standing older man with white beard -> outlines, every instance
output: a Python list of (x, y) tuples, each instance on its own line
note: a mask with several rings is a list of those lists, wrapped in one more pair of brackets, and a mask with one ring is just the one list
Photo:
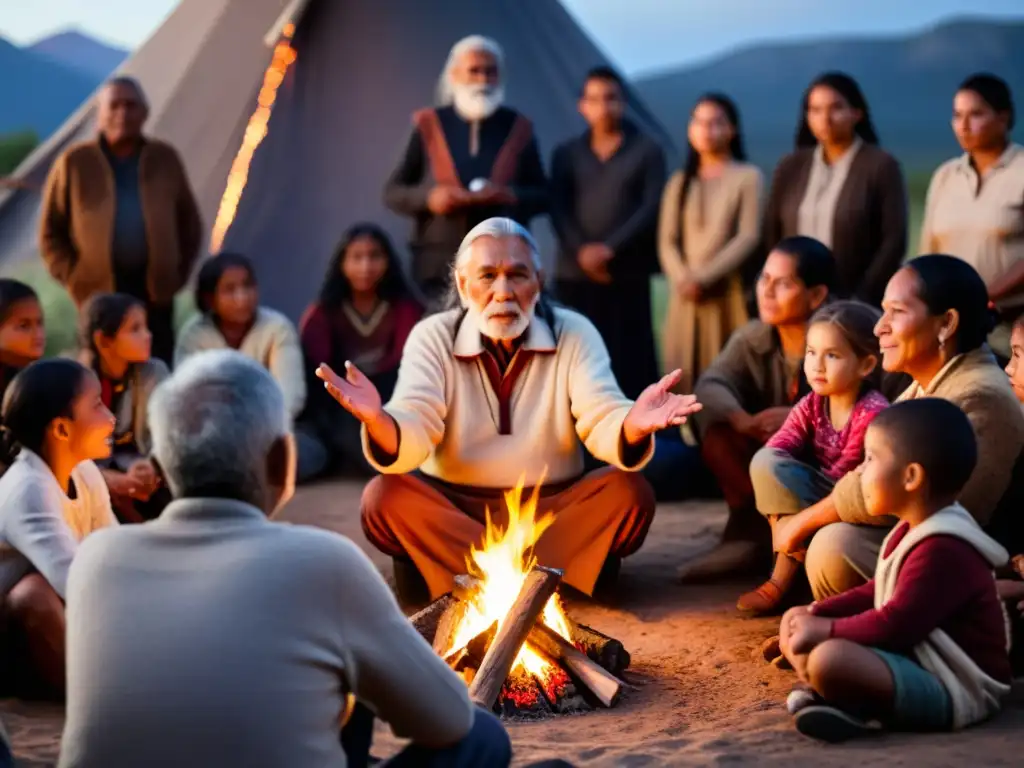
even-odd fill
[(458, 42), (451, 50), (438, 86), (437, 107), (418, 110), (413, 116), (414, 127), (399, 164), (387, 181), (384, 197), (388, 208), (415, 219), (415, 233), (411, 243), (413, 274), (420, 287), (430, 299), (440, 299), (447, 288), (451, 257), (467, 232), (480, 221), (493, 216), (507, 216), (524, 225), (547, 208), (546, 178), (532, 126), (528, 118), (503, 105), (505, 65), (501, 48), (493, 39), (472, 35)]
[[(382, 474), (370, 482), (363, 494), (363, 525), (370, 542), (397, 561), (412, 560), (435, 598), (451, 589), (454, 575), (464, 572), (470, 546), (481, 542), (487, 506), (496, 522), (504, 524), (507, 511), (502, 497), (523, 475), (528, 488), (542, 484), (540, 512), (553, 511), (557, 518), (534, 547), (540, 564), (565, 569), (565, 582), (590, 595), (606, 562), (614, 565), (642, 545), (654, 513), (654, 495), (639, 471), (654, 454), (653, 432), (680, 423), (700, 408), (694, 397), (671, 394), (681, 372), (676, 371), (646, 389), (635, 403), (625, 398), (613, 376), (606, 347), (592, 324), (577, 312), (551, 305), (543, 295), (537, 244), (524, 228), (507, 218), (485, 220), (468, 233), (457, 252), (454, 270), (457, 299), (453, 308), (419, 322), (405, 345), (395, 393), (385, 408), (373, 384), (350, 363), (344, 379), (322, 364), (317, 371), (332, 395), (363, 423), (364, 454)], [(593, 455), (611, 466), (584, 475), (581, 442)]]

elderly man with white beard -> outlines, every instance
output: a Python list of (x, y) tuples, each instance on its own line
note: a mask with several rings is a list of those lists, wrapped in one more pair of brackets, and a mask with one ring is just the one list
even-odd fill
[(411, 243), (413, 274), (421, 290), (432, 300), (439, 300), (447, 288), (451, 257), (463, 237), (475, 224), (494, 216), (507, 216), (524, 225), (547, 208), (546, 178), (530, 120), (504, 104), (505, 63), (500, 45), (488, 38), (475, 35), (459, 41), (450, 52), (438, 86), (436, 107), (422, 109), (413, 114), (413, 129), (399, 163), (387, 181), (384, 196), (386, 205), (396, 212), (414, 219), (416, 229)]
[[(408, 589), (408, 564), (415, 565), (434, 598), (452, 589), (454, 575), (465, 572), (470, 546), (482, 543), (487, 507), (495, 522), (505, 525), (508, 511), (502, 496), (523, 476), (528, 493), (539, 484), (540, 514), (551, 510), (556, 518), (534, 547), (540, 564), (563, 569), (566, 583), (591, 595), (601, 573), (616, 573), (618, 562), (641, 547), (654, 514), (654, 495), (639, 471), (653, 456), (655, 431), (681, 423), (701, 408), (692, 395), (672, 394), (679, 370), (648, 387), (634, 403), (624, 396), (611, 371), (608, 353), (594, 326), (579, 313), (551, 304), (543, 294), (537, 243), (522, 226), (507, 218), (492, 218), (471, 229), (457, 251), (454, 270), (454, 307), (424, 319), (413, 330), (406, 344), (393, 397), (385, 407), (370, 380), (349, 363), (343, 379), (324, 364), (316, 372), (334, 398), (361, 421), (365, 456), (381, 474), (369, 483), (362, 498), (362, 523), (370, 543), (394, 558), (401, 592)], [(610, 466), (585, 474), (582, 447)]]

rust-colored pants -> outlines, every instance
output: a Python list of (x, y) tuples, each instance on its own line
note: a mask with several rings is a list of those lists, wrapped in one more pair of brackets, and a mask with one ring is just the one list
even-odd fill
[[(454, 576), (467, 571), (466, 562), (471, 546), (483, 543), (485, 509), (490, 508), (492, 520), (504, 526), (508, 513), (501, 490), (448, 484), (419, 474), (377, 476), (367, 485), (362, 498), (362, 526), (370, 543), (392, 557), (409, 557), (423, 575), (433, 599), (451, 590)], [(629, 473), (613, 468), (603, 468), (587, 474), (576, 482), (545, 485), (541, 490), (538, 514), (553, 511), (557, 518), (534, 547), (539, 564), (565, 570), (564, 581), (586, 594), (591, 594), (605, 560), (610, 554), (625, 558), (641, 547), (655, 512), (655, 495), (646, 480), (638, 473)], [(523, 499), (527, 499), (532, 489), (525, 489)]]

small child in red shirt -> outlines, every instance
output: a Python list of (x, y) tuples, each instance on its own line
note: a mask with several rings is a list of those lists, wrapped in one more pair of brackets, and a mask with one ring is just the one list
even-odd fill
[(925, 398), (900, 403), (878, 415), (865, 436), (865, 460), (859, 471), (866, 508), (873, 516), (894, 516), (900, 521), (883, 542), (874, 580), (827, 600), (787, 611), (780, 625), (780, 648), (805, 684), (790, 694), (787, 705), (801, 734), (828, 741), (840, 741), (880, 726), (904, 731), (942, 731), (962, 728), (995, 715), (1010, 687), (1006, 615), (995, 588), (994, 570), (1007, 562), (1007, 552), (983, 531), (956, 499), (977, 464), (977, 444), (971, 424), (961, 410), (945, 399)]
[(838, 301), (825, 306), (812, 317), (807, 332), (804, 372), (812, 391), (795, 405), (781, 428), (754, 457), (749, 468), (758, 509), (771, 523), (776, 560), (772, 575), (763, 585), (739, 598), (738, 610), (763, 615), (777, 610), (798, 575), (808, 539), (822, 526), (840, 519), (829, 497), (836, 482), (862, 462), (864, 433), (874, 417), (890, 404), (877, 388), (880, 378), (878, 341), (873, 330), (880, 317), (879, 310), (857, 301)]

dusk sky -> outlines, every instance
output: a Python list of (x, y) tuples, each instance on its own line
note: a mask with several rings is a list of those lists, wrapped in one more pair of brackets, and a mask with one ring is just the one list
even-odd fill
[[(1024, 18), (1024, 2), (1017, 0), (861, 0), (855, 2), (822, 0), (667, 0), (562, 0), (605, 50), (628, 73), (698, 61), (741, 45), (759, 41), (813, 37), (825, 35), (898, 34), (921, 28), (947, 17), (964, 14)], [(176, 0), (5, 0), (0, 19), (0, 34), (21, 45), (66, 27), (79, 27), (91, 35), (130, 49), (144, 40), (176, 4)]]

